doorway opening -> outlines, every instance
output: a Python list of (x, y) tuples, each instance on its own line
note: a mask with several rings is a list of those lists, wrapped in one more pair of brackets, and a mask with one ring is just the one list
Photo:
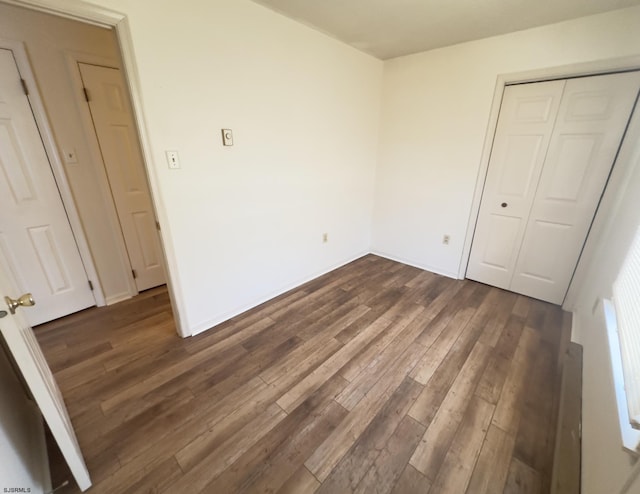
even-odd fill
[[(23, 67), (26, 63), (33, 74), (30, 100), (39, 93), (42, 101), (41, 121), (36, 122), (41, 135), (47, 134), (42, 125), (51, 129), (50, 145), (45, 151), (53, 179), (49, 185), (56, 193), (73, 238), (66, 247), (69, 258), (76, 257), (85, 274), (84, 291), (92, 290), (90, 297), (77, 307), (34, 318), (31, 324), (40, 324), (94, 305), (111, 305), (167, 282), (166, 265), (141, 147), (116, 30), (111, 26), (100, 26), (30, 9), (29, 2), (10, 2), (18, 5), (0, 2), (0, 25), (9, 42), (24, 47)], [(51, 291), (32, 287), (32, 282), (18, 272), (18, 291)], [(59, 274), (61, 292), (67, 291), (66, 265), (60, 264), (53, 274)], [(57, 260), (59, 252), (49, 249), (49, 258)], [(45, 233), (41, 235), (49, 246), (55, 243)], [(56, 276), (41, 276), (39, 281), (50, 281)], [(47, 258), (38, 252), (41, 265)], [(36, 179), (43, 174), (41, 170), (35, 173)]]

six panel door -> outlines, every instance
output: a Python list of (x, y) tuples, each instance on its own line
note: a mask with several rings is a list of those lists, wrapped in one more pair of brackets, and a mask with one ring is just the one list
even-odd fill
[(13, 359), (30, 393), (47, 423), (52, 435), (65, 459), (70, 470), (81, 490), (85, 492), (91, 485), (91, 480), (61, 393), (33, 332), (26, 319), (28, 312), (36, 309), (40, 301), (36, 299), (36, 305), (32, 307), (18, 308), (13, 315), (5, 301), (5, 297), (18, 298), (20, 293), (15, 292), (10, 279), (9, 272), (0, 264), (0, 332)]
[(567, 81), (553, 134), (513, 276), (511, 290), (554, 303), (562, 304), (599, 202), (616, 156), (640, 86), (640, 72), (572, 79)]
[(553, 81), (540, 83), (506, 87), (498, 123), (472, 250), (466, 277), (505, 289), (510, 287), (513, 272), (549, 144), (555, 120), (566, 81)]
[(124, 82), (118, 69), (79, 63), (82, 80), (89, 93), (89, 106), (99, 144), (130, 261), (135, 274), (135, 281), (139, 292), (165, 283), (165, 278), (160, 241), (158, 236), (151, 198), (145, 174), (142, 156)]
[(10, 274), (14, 292), (32, 291), (39, 304), (26, 314), (30, 324), (35, 325), (93, 306), (95, 302), (81, 258), (28, 100), (21, 85), (21, 77), (11, 50), (0, 48), (0, 262)]
[[(505, 167), (511, 167), (516, 183), (529, 183), (529, 176), (523, 172), (522, 162), (530, 158), (526, 153), (520, 153), (508, 163), (501, 162), (499, 151), (506, 141), (513, 140), (513, 134), (497, 132), (492, 156), (469, 265), (468, 277), (473, 279), (556, 304), (563, 301), (626, 128), (640, 85), (640, 73), (633, 72), (571, 79), (566, 81), (557, 81), (564, 84), (561, 101), (552, 117), (553, 125), (544, 132), (548, 144), (544, 150), (544, 164), (533, 176), (535, 192), (529, 203), (522, 236), (503, 249), (503, 257), (497, 262), (483, 249), (482, 238), (488, 235), (491, 242), (501, 242), (507, 235), (504, 227), (496, 225), (487, 212), (501, 199), (491, 192), (496, 186), (503, 187), (505, 172), (495, 172)], [(505, 93), (503, 107), (508, 109), (511, 99), (522, 100), (523, 94), (530, 88), (537, 88), (550, 83), (536, 83), (509, 87)], [(495, 270), (497, 263), (502, 269), (499, 285), (482, 271)], [(505, 126), (514, 129), (513, 125), (505, 118)], [(503, 261), (508, 255), (510, 263)]]

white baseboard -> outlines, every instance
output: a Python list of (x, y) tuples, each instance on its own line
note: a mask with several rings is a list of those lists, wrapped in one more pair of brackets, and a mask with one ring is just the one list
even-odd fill
[(251, 302), (235, 310), (223, 314), (195, 325), (191, 329), (191, 336), (195, 336), (247, 311), (279, 296), (289, 291), (299, 287), (317, 278), (346, 265), (356, 260), (369, 254), (369, 252), (363, 252), (353, 257), (339, 263), (333, 266), (311, 275), (279, 289), (266, 296)]
[(388, 254), (381, 251), (374, 250), (370, 253), (390, 260), (414, 267), (427, 271), (450, 278), (455, 279), (460, 279), (457, 272), (441, 270), (441, 269), (436, 267), (420, 263), (415, 262), (405, 259)]
[(128, 292), (124, 292), (122, 293), (113, 295), (106, 298), (106, 305), (108, 306), (132, 298), (132, 295)]

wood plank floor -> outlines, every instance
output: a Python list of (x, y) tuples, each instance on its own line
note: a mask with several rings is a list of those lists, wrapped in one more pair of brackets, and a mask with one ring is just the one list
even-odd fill
[(114, 306), (89, 310), (36, 328), (36, 335), (59, 382), (91, 474), (95, 493), (176, 492), (236, 493), (243, 492), (296, 493), (544, 493), (549, 492), (558, 400), (560, 351), (569, 318), (558, 307), (467, 280), (457, 281), (369, 255), (193, 338), (181, 340), (175, 332), (166, 289), (156, 289)]

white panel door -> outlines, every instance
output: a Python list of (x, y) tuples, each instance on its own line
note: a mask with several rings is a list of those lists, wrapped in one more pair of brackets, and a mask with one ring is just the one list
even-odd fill
[(0, 254), (12, 267), (11, 271), (12, 281), (18, 291), (32, 290), (39, 301), (38, 307), (28, 314), (29, 324), (36, 325), (93, 306), (95, 302), (81, 258), (27, 97), (23, 92), (20, 75), (11, 49), (0, 49)]
[[(640, 86), (640, 73), (624, 73), (506, 87), (467, 272), (469, 278), (553, 303), (562, 304), (624, 133)], [(540, 129), (539, 166), (527, 166), (533, 153), (523, 146), (516, 148), (510, 143), (523, 137), (519, 122), (514, 122), (510, 115), (511, 108), (526, 99), (528, 95), (547, 91), (551, 84), (556, 84), (560, 89), (558, 96), (559, 105), (549, 106), (548, 124)], [(503, 193), (505, 184), (530, 184), (526, 197), (522, 195), (522, 204)], [(517, 150), (508, 159), (504, 159), (505, 148)]]
[(78, 63), (83, 83), (89, 95), (89, 106), (99, 144), (130, 260), (134, 272), (137, 289), (141, 291), (166, 283), (162, 255), (151, 198), (145, 174), (142, 156), (125, 85), (119, 70), (90, 64)]
[(91, 487), (91, 481), (60, 391), (31, 328), (22, 312), (34, 310), (37, 306), (26, 308), (20, 308), (12, 315), (4, 297), (17, 298), (20, 294), (15, 292), (7, 268), (14, 267), (0, 262), (0, 330), (9, 350), (46, 422), (78, 485), (83, 491)]
[(506, 87), (497, 127), (477, 225), (466, 277), (505, 289), (509, 288), (525, 230), (527, 221), (548, 148), (554, 123), (566, 81), (553, 81), (541, 83)]
[(47, 460), (45, 434), (41, 414), (33, 402), (29, 400), (24, 388), (17, 375), (17, 369), (13, 368), (8, 357), (5, 353), (6, 345), (0, 341), (0, 387), (2, 394), (0, 401), (0, 457), (0, 492), (7, 492), (10, 487), (21, 487), (33, 494), (43, 494), (51, 491), (50, 475)]
[(562, 303), (577, 264), (582, 248), (622, 139), (640, 86), (640, 72), (568, 79), (548, 152), (514, 273), (510, 290), (557, 304)]

